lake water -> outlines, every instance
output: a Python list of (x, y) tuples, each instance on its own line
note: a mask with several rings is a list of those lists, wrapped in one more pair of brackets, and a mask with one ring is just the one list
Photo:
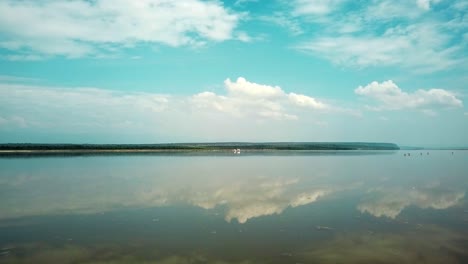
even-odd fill
[(249, 154), (231, 155), (140, 155), (0, 158), (0, 263), (244, 263), (468, 263), (468, 151), (407, 151), (383, 152), (325, 152)]

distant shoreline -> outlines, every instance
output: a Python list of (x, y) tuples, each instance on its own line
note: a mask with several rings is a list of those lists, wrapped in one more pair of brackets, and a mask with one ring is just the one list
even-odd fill
[(0, 155), (32, 155), (77, 154), (84, 155), (88, 154), (137, 153), (188, 153), (199, 152), (228, 153), (233, 151), (233, 149), (239, 149), (244, 152), (295, 151), (340, 151), (363, 150), (371, 151), (378, 150), (399, 150), (398, 145), (391, 143), (351, 142), (276, 142), (268, 143), (228, 142), (226, 143), (181, 143), (159, 144), (31, 144), (27, 143), (23, 144), (14, 143), (8, 144), (0, 144)]

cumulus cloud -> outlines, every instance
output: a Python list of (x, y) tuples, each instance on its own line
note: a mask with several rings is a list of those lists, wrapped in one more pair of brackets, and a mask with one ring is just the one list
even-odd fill
[(314, 98), (304, 95), (292, 93), (291, 92), (288, 96), (290, 102), (294, 104), (302, 107), (306, 107), (314, 109), (324, 109), (329, 108), (327, 107), (329, 106), (324, 103), (319, 101)]
[(388, 189), (379, 189), (371, 191), (369, 198), (362, 202), (358, 206), (358, 210), (363, 213), (367, 212), (372, 215), (378, 217), (383, 217), (383, 216), (395, 219), (406, 207), (413, 205), (423, 209), (430, 208), (439, 210), (448, 208), (454, 206), (465, 197), (465, 192), (457, 190), (448, 190), (444, 189), (439, 186), (432, 186), (428, 188), (414, 189), (409, 190), (400, 188)]
[[(0, 42), (0, 47), (6, 49), (20, 53), (9, 55), (13, 59), (36, 59), (43, 55), (61, 55), (69, 57), (80, 57), (88, 55), (94, 55), (117, 48), (131, 47), (141, 43), (162, 44), (171, 46), (202, 45), (207, 41), (222, 41), (235, 38), (235, 29), (242, 16), (227, 9), (218, 1), (185, 0), (181, 1), (156, 0), (136, 1), (121, 0), (117, 1), (104, 0), (90, 1), (81, 0), (75, 1), (18, 1), (9, 0), (0, 2), (0, 32), (4, 36)], [(245, 40), (247, 35), (243, 34), (241, 39)]]
[(289, 93), (284, 92), (281, 87), (261, 84), (251, 82), (240, 76), (235, 82), (227, 78), (224, 83), (228, 95), (220, 95), (210, 92), (204, 92), (197, 94), (192, 97), (192, 101), (196, 107), (228, 113), (238, 117), (245, 116), (253, 116), (281, 120), (295, 120), (299, 118), (293, 111), (292, 107), (296, 107), (320, 111), (333, 109), (329, 105), (315, 98), (301, 94)]
[(225, 96), (216, 94), (211, 92), (202, 92), (191, 97), (191, 103), (196, 110), (207, 111), (213, 113), (221, 113), (238, 118), (274, 119), (279, 120), (294, 120), (299, 118), (293, 114), (289, 114), (280, 102), (277, 102), (266, 99), (258, 99), (246, 97)]
[(285, 95), (281, 88), (277, 86), (273, 86), (265, 85), (249, 82), (243, 77), (239, 77), (236, 82), (232, 82), (230, 79), (226, 79), (224, 83), (229, 93), (234, 96), (239, 96), (244, 97), (242, 96), (253, 98), (261, 98), (259, 99), (268, 98), (277, 98)]
[[(63, 135), (71, 133), (112, 133), (136, 139), (140, 142), (153, 141), (161, 136), (165, 140), (178, 141), (176, 137), (198, 141), (235, 140), (251, 141), (256, 140), (282, 140), (289, 132), (283, 128), (286, 121), (292, 125), (300, 126), (299, 122), (293, 122), (304, 118), (303, 122), (312, 119), (311, 114), (316, 114), (313, 119), (319, 119), (321, 114), (353, 114), (313, 97), (305, 95), (285, 92), (281, 87), (251, 82), (241, 77), (234, 81), (226, 78), (222, 92), (205, 91), (192, 95), (173, 95), (144, 92), (119, 91), (89, 87), (54, 87), (41, 85), (32, 80), (3, 76), (3, 83), (0, 83), (0, 104), (2, 108), (0, 129), (27, 128), (24, 132), (31, 131), (52, 131)], [(17, 117), (22, 117), (25, 121), (21, 123)], [(186, 130), (192, 131), (187, 136)], [(200, 124), (211, 124), (206, 126), (200, 126)], [(146, 139), (141, 138), (144, 134)]]
[(239, 115), (238, 111), (235, 107), (229, 100), (226, 96), (219, 96), (212, 92), (202, 92), (198, 94), (197, 94), (192, 97), (192, 102), (196, 107), (200, 108), (204, 108), (213, 109), (217, 111), (226, 112), (228, 112), (234, 115)]
[(409, 108), (416, 109), (439, 107), (462, 107), (463, 105), (462, 101), (455, 96), (452, 92), (442, 89), (432, 89), (426, 90), (420, 89), (412, 93), (408, 93), (401, 90), (392, 80), (388, 80), (381, 83), (375, 81), (365, 86), (359, 86), (355, 91), (356, 94), (374, 99), (382, 104), (381, 107), (377, 107), (377, 109), (394, 109), (392, 110)]

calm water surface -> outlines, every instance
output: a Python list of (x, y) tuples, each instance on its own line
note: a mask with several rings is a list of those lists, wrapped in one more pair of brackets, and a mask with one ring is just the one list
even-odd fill
[(412, 151), (408, 158), (400, 151), (369, 153), (358, 152), (249, 155), (135, 155), (109, 156), (0, 158), (0, 263), (257, 263), (468, 263), (468, 205), (466, 195), (468, 188), (468, 151), (423, 151)]

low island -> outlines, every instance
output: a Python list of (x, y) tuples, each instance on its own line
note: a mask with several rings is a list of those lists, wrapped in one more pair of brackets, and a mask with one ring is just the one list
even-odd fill
[(353, 151), (364, 150), (368, 151), (377, 150), (400, 150), (398, 145), (391, 143), (355, 142), (264, 142), (260, 143), (238, 142), (224, 142), (222, 143), (175, 143), (153, 144), (48, 144), (26, 143), (18, 143), (0, 144), (0, 155), (36, 155), (75, 154), (84, 155), (88, 154), (137, 153), (169, 153), (176, 152), (180, 153), (193, 152), (222, 152), (229, 153), (235, 150), (242, 150), (242, 152), (269, 151)]

